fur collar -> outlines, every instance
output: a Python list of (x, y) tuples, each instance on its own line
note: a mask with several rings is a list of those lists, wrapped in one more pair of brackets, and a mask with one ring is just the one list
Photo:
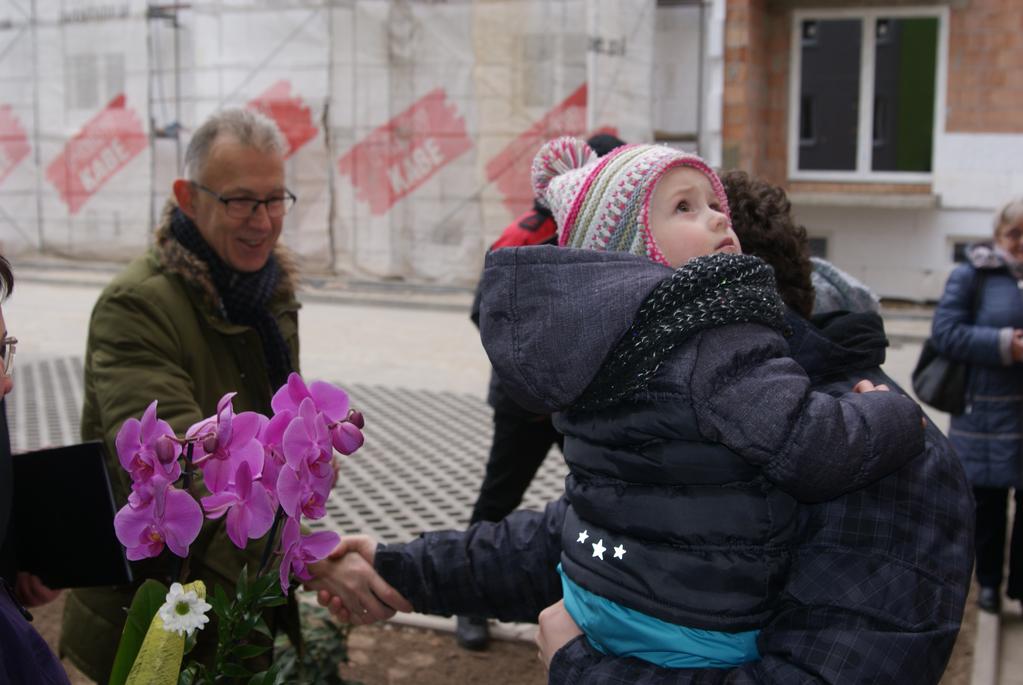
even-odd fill
[(968, 260), (973, 267), (979, 269), (995, 269), (1005, 267), (1006, 263), (1002, 256), (995, 250), (993, 245), (989, 243), (979, 243), (970, 246), (967, 251), (967, 256)]
[[(165, 271), (179, 275), (187, 281), (199, 287), (207, 301), (218, 311), (222, 308), (219, 296), (205, 263), (181, 245), (173, 236), (170, 228), (171, 216), (177, 205), (173, 199), (169, 199), (163, 209), (160, 222), (154, 233), (154, 249), (156, 260)], [(296, 256), (279, 241), (273, 250), (280, 269), (280, 277), (273, 297), (294, 296), (298, 279), (298, 268)]]

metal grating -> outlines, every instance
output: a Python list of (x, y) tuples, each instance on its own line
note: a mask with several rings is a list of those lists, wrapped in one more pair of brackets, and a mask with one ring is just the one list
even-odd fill
[[(331, 528), (343, 534), (367, 533), (384, 542), (404, 542), (427, 530), (465, 527), (481, 483), (492, 434), (491, 410), (481, 398), (466, 394), (363, 385), (347, 386), (353, 405), (366, 415), (365, 446), (353, 456), (342, 458), (338, 483), (327, 506), (328, 515), (313, 528)], [(36, 361), (17, 366), (17, 386), (7, 402), (13, 450), (24, 451), (79, 442), (80, 411), (83, 394), (81, 357)], [(525, 496), (523, 507), (539, 508), (562, 493), (566, 468), (556, 449), (544, 463)]]

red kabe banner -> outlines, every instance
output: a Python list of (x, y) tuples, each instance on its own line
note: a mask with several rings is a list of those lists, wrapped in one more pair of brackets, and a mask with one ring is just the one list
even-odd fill
[(254, 99), (247, 103), (247, 107), (261, 112), (274, 120), (277, 124), (285, 138), (289, 148), (286, 152), (285, 158), (289, 157), (317, 135), (318, 129), (314, 123), (310, 109), (298, 95), (291, 97), (291, 84), (285, 80), (280, 80)]
[(0, 183), (4, 180), (9, 174), (30, 152), (30, 146), (28, 142), (27, 135), (20, 122), (9, 105), (0, 106)]
[(497, 188), (503, 193), (505, 206), (516, 216), (532, 206), (531, 167), (534, 156), (544, 142), (550, 139), (565, 135), (582, 135), (586, 130), (587, 87), (585, 83), (507, 146), (486, 165), (487, 181), (496, 182)]
[(372, 214), (384, 215), (393, 205), (420, 186), (440, 169), (472, 147), (467, 133), (464, 118), (458, 115), (455, 105), (447, 101), (444, 90), (439, 88), (432, 91), (387, 123), (378, 128), (349, 150), (338, 162), (340, 173), (350, 177), (360, 199), (368, 203)]
[(67, 144), (62, 153), (49, 164), (45, 175), (55, 187), (73, 215), (112, 177), (147, 146), (147, 138), (136, 112), (125, 106), (125, 96), (120, 94), (86, 124)]

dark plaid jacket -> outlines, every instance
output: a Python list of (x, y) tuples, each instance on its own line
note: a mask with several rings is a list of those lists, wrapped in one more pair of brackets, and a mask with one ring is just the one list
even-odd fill
[[(599, 655), (580, 637), (559, 651), (551, 664), (550, 683), (669, 685), (687, 683), (938, 683), (945, 668), (961, 622), (972, 566), (972, 500), (962, 469), (943, 435), (932, 425), (927, 428), (927, 453), (879, 482), (833, 501), (801, 509), (802, 540), (777, 613), (762, 631), (758, 645), (763, 658), (735, 669), (665, 670), (642, 661)], [(549, 504), (544, 512), (517, 511), (499, 523), (480, 523), (463, 532), (451, 531), (429, 533), (407, 544), (379, 549), (376, 567), (421, 612), (444, 614), (475, 614), (516, 621), (535, 621), (539, 611), (561, 598), (560, 580), (554, 569), (561, 549), (560, 532), (567, 504), (564, 499)], [(845, 314), (822, 319), (816, 329), (793, 316), (792, 356), (807, 370), (817, 390), (841, 394), (863, 377), (898, 388), (880, 369), (886, 343), (880, 318), (873, 314)]]

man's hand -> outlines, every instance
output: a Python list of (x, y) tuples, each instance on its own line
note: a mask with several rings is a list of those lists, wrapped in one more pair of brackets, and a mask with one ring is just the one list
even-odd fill
[(62, 594), (60, 590), (53, 590), (44, 585), (42, 581), (36, 576), (26, 572), (17, 572), (14, 589), (17, 599), (24, 607), (29, 608), (41, 606), (53, 601)]
[(582, 634), (582, 632), (564, 607), (563, 599), (558, 602), (548, 607), (541, 612), (538, 619), (539, 628), (536, 634), (535, 641), (538, 647), (538, 657), (548, 671), (555, 653), (573, 639)]
[(313, 564), (309, 568), (315, 577), (303, 585), (308, 589), (318, 591), (317, 599), (320, 605), (328, 608), (340, 621), (356, 625), (361, 625), (389, 619), (398, 611), (411, 612), (414, 608), (403, 596), (380, 577), (373, 567), (373, 562), (377, 545), (373, 538), (363, 535), (352, 535), (344, 538), (327, 559)]

